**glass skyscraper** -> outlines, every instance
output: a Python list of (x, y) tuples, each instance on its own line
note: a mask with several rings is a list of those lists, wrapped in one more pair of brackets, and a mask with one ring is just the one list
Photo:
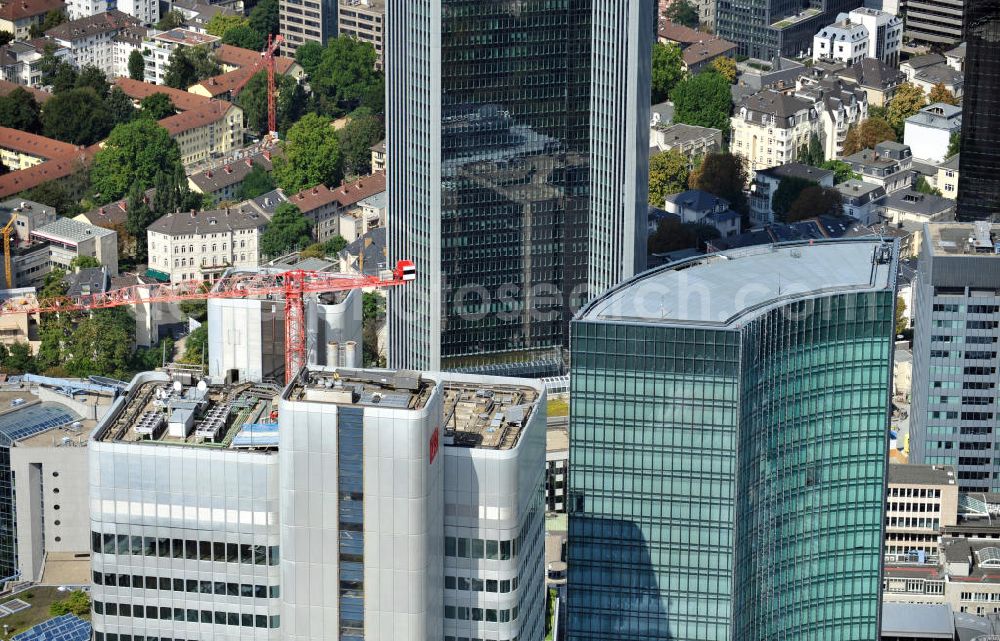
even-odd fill
[(1000, 24), (1000, 3), (996, 0), (975, 0), (966, 2), (965, 11), (966, 62), (965, 71), (966, 77), (963, 104), (960, 167), (957, 206), (958, 220), (989, 220), (1000, 221), (1000, 160), (995, 152), (1000, 146), (1000, 128), (996, 125), (1000, 114)]
[(797, 57), (811, 50), (813, 37), (820, 28), (833, 22), (840, 12), (847, 12), (862, 5), (861, 0), (718, 0), (716, 7), (716, 28), (718, 35), (737, 44), (739, 54), (770, 61), (779, 55)]
[(881, 551), (897, 250), (893, 245), (867, 240), (767, 246), (689, 260), (643, 274), (605, 294), (582, 310), (572, 325), (571, 418), (567, 625), (570, 641), (669, 639), (673, 641), (775, 640), (858, 641), (878, 638), (881, 599)]
[(402, 258), (416, 261), (418, 281), (389, 294), (389, 362), (394, 367), (488, 371), (534, 375), (562, 368), (571, 313), (595, 291), (601, 291), (641, 269), (644, 263), (651, 44), (654, 30), (653, 2), (630, 0), (614, 4), (585, 0), (520, 0), (512, 3), (483, 0), (390, 0), (387, 7), (387, 153), (390, 262)]

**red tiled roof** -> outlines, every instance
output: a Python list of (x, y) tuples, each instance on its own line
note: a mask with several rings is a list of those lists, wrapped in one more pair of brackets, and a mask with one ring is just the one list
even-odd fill
[[(261, 53), (251, 50), (230, 45), (223, 44), (216, 49), (216, 57), (220, 63), (241, 68), (251, 66), (261, 60)], [(275, 67), (277, 72), (281, 74), (287, 73), (289, 68), (295, 63), (295, 59), (284, 56), (277, 56), (275, 59)]]
[(0, 5), (0, 18), (13, 21), (35, 16), (43, 16), (50, 11), (55, 10), (65, 10), (65, 2), (62, 0), (8, 0)]
[(120, 77), (115, 80), (115, 84), (119, 87), (129, 96), (135, 100), (141, 100), (155, 93), (162, 93), (167, 95), (175, 107), (182, 112), (202, 107), (209, 103), (209, 98), (170, 87), (152, 84), (125, 77)]
[(204, 126), (218, 121), (224, 118), (232, 105), (229, 101), (217, 100), (211, 100), (202, 106), (160, 120), (159, 123), (173, 136), (191, 129)]
[(353, 182), (342, 185), (333, 189), (337, 199), (342, 207), (348, 207), (357, 203), (366, 198), (386, 190), (386, 175), (384, 171), (379, 171), (371, 175), (360, 178)]
[(221, 96), (236, 89), (246, 83), (254, 73), (253, 69), (246, 67), (242, 67), (229, 72), (208, 78), (195, 85), (204, 88), (213, 98)]
[(337, 200), (334, 192), (324, 185), (320, 184), (312, 188), (306, 189), (299, 192), (287, 200), (297, 206), (304, 214), (313, 211), (329, 204)]
[(89, 164), (93, 157), (99, 149), (99, 145), (95, 144), (80, 151), (78, 155), (71, 157), (50, 160), (26, 169), (9, 173), (0, 177), (0, 198), (5, 198), (38, 186), (46, 182), (67, 177)]
[(703, 32), (678, 24), (663, 19), (659, 24), (658, 34), (660, 39), (678, 43), (682, 46), (695, 43), (710, 38), (710, 34)]
[(23, 86), (12, 82), (0, 80), (0, 96), (5, 96), (12, 92), (15, 89), (19, 88), (24, 89), (34, 96), (36, 100), (41, 104), (53, 97), (53, 94), (28, 86)]
[(700, 63), (729, 53), (736, 49), (737, 45), (721, 38), (710, 38), (690, 45), (685, 48), (682, 53), (682, 57), (685, 64), (689, 67), (696, 65)]
[(0, 147), (28, 154), (45, 159), (62, 158), (71, 156), (79, 150), (78, 146), (15, 129), (0, 126)]

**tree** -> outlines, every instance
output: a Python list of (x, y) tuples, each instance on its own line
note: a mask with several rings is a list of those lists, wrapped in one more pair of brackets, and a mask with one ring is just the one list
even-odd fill
[(103, 98), (106, 97), (109, 91), (109, 83), (107, 77), (103, 71), (94, 65), (86, 65), (80, 71), (77, 77), (76, 84), (76, 88), (84, 88), (88, 87), (94, 90), (95, 93)]
[(128, 62), (128, 73), (130, 78), (134, 80), (143, 81), (145, 76), (145, 60), (141, 50), (139, 49), (133, 49), (129, 55)]
[(939, 190), (931, 186), (926, 179), (926, 177), (921, 175), (917, 180), (914, 188), (917, 192), (930, 195), (942, 196), (942, 192)]
[(897, 140), (903, 137), (905, 120), (916, 113), (926, 105), (926, 99), (922, 89), (910, 83), (904, 83), (898, 87), (886, 109), (886, 120), (892, 127), (895, 132)]
[(860, 174), (854, 172), (852, 166), (845, 162), (838, 160), (831, 160), (820, 164), (819, 167), (823, 169), (834, 171), (835, 174), (834, 179), (835, 185), (853, 179), (861, 179)]
[(39, 69), (41, 73), (41, 84), (52, 86), (54, 93), (60, 93), (75, 88), (77, 80), (77, 69), (63, 57), (55, 55), (53, 48), (47, 46), (39, 63)]
[(279, 6), (277, 0), (262, 0), (253, 7), (249, 14), (249, 26), (264, 37), (269, 34), (276, 35), (279, 33)]
[(137, 262), (145, 262), (148, 257), (148, 250), (146, 234), (146, 230), (158, 217), (149, 204), (139, 184), (135, 182), (130, 189), (127, 200), (125, 231), (135, 242), (133, 253)]
[(675, 105), (674, 122), (719, 129), (725, 134), (730, 128), (731, 95), (729, 82), (721, 75), (711, 70), (707, 70), (678, 83), (670, 95)]
[[(265, 70), (251, 77), (235, 100), (244, 111), (244, 121), (247, 129), (261, 135), (267, 133), (268, 121), (267, 78)], [(276, 103), (278, 131), (287, 131), (288, 127), (302, 117), (306, 110), (305, 99), (302, 89), (291, 76), (275, 76), (278, 95)]]
[(684, 77), (683, 60), (680, 47), (673, 43), (665, 44), (655, 43), (652, 49), (652, 103), (656, 104), (665, 101), (678, 82)]
[(938, 83), (933, 86), (929, 94), (929, 99), (930, 103), (943, 103), (957, 106), (959, 102), (956, 96), (942, 83)]
[(100, 267), (101, 264), (96, 257), (87, 255), (79, 255), (70, 262), (70, 268), (76, 271), (83, 269)]
[(649, 182), (648, 199), (649, 203), (657, 207), (663, 207), (666, 196), (682, 192), (686, 189), (689, 176), (688, 159), (678, 149), (672, 149), (654, 156), (649, 160)]
[(208, 314), (206, 300), (186, 300), (179, 303), (180, 311), (186, 316), (194, 319), (199, 322), (206, 322)]
[(274, 258), (295, 250), (304, 248), (311, 244), (310, 230), (311, 226), (309, 221), (294, 204), (286, 202), (278, 205), (272, 218), (260, 238), (259, 245), (261, 254)]
[(868, 118), (856, 126), (850, 128), (844, 141), (842, 155), (849, 156), (866, 149), (873, 149), (878, 143), (886, 141), (895, 142), (897, 138), (895, 131), (889, 123), (880, 118)]
[(41, 23), (31, 25), (29, 29), (29, 35), (33, 38), (39, 38), (44, 36), (46, 31), (66, 21), (68, 16), (60, 9), (53, 9), (47, 12)]
[(131, 122), (116, 126), (109, 136), (103, 148), (95, 155), (91, 174), (93, 186), (101, 202), (107, 202), (120, 197), (133, 185), (138, 184), (143, 190), (153, 185), (158, 172), (173, 173), (181, 166), (180, 153), (176, 143), (162, 126), (148, 119), (141, 118)]
[(180, 360), (183, 363), (195, 364), (202, 363), (207, 357), (208, 343), (207, 324), (203, 324), (191, 332), (187, 337), (185, 341), (185, 351)]
[(715, 71), (727, 79), (730, 84), (735, 83), (737, 75), (737, 68), (735, 60), (733, 58), (726, 56), (719, 56), (713, 60), (711, 64), (714, 71)]
[(70, 376), (86, 377), (92, 375), (110, 376), (117, 378), (127, 378), (131, 353), (134, 344), (135, 322), (126, 309), (118, 306), (117, 308), (95, 310), (77, 324), (67, 342), (70, 357), (64, 361), (65, 368)]
[(897, 297), (895, 313), (895, 334), (900, 335), (906, 330), (909, 324), (908, 320), (905, 314), (907, 307), (903, 297)]
[(36, 362), (31, 352), (30, 346), (26, 343), (21, 342), (17, 342), (9, 346), (4, 346), (4, 349), (0, 350), (0, 365), (5, 373), (12, 374), (32, 373), (36, 371)]
[(361, 106), (366, 106), (379, 115), (384, 112), (384, 75), (375, 69), (376, 54), (372, 44), (345, 36), (330, 39), (323, 53), (321, 61), (312, 74), (310, 83), (314, 93), (317, 97), (319, 109), (322, 113), (334, 117), (346, 115)]
[(744, 188), (748, 181), (748, 174), (743, 160), (738, 156), (724, 152), (710, 154), (705, 156), (700, 167), (693, 171), (689, 178), (689, 186), (694, 189), (699, 189), (713, 194), (730, 202), (732, 209), (740, 213), (747, 213), (747, 202)]
[(164, 93), (157, 92), (147, 96), (140, 101), (141, 116), (154, 120), (159, 120), (176, 114), (177, 110), (169, 96)]
[(785, 217), (785, 222), (789, 223), (820, 216), (843, 216), (842, 197), (838, 189), (828, 188), (815, 184), (804, 188), (799, 195), (791, 205)]
[(349, 123), (337, 133), (340, 148), (343, 156), (344, 168), (345, 173), (349, 175), (367, 175), (371, 173), (371, 147), (385, 137), (385, 127), (381, 117), (362, 112), (352, 117)]
[(222, 37), (222, 42), (229, 45), (257, 51), (262, 50), (266, 43), (266, 36), (258, 31), (247, 25), (242, 25), (228, 29)]
[(11, 42), (15, 38), (14, 34), (8, 31), (0, 31), (0, 46), (6, 45)]
[(385, 359), (378, 351), (378, 337), (379, 331), (385, 321), (385, 299), (379, 292), (363, 292), (362, 303), (362, 331), (363, 365), (367, 367), (385, 367)]
[(111, 89), (105, 101), (108, 113), (112, 123), (119, 124), (129, 122), (135, 118), (136, 114), (136, 110), (131, 98), (120, 87), (116, 86)]
[(329, 256), (338, 254), (341, 251), (348, 245), (347, 241), (341, 235), (335, 235), (324, 242), (324, 248), (325, 254)]
[(42, 127), (41, 116), (40, 118), (41, 109), (34, 96), (22, 87), (17, 87), (7, 95), (0, 98), (0, 126), (6, 127), (32, 133), (39, 133)]
[(312, 76), (322, 61), (324, 52), (323, 46), (317, 42), (313, 41), (308, 41), (297, 48), (295, 54), (295, 59), (302, 67), (307, 74)]
[(248, 20), (244, 17), (233, 14), (226, 14), (219, 12), (214, 15), (208, 22), (205, 27), (206, 31), (210, 34), (222, 38), (229, 29), (247, 26), (249, 25)]
[[(36, 202), (53, 207), (57, 213), (63, 216), (73, 216), (83, 211), (77, 200), (72, 197), (71, 191), (66, 188), (63, 181), (48, 181), (24, 193), (24, 198)], [(89, 184), (89, 179), (85, 175), (85, 171), (83, 178), (77, 182)]]
[(129, 366), (132, 371), (139, 372), (143, 372), (153, 370), (161, 366), (162, 362), (172, 362), (174, 353), (174, 341), (170, 336), (166, 336), (157, 343), (147, 348), (140, 348), (135, 351), (130, 360)]
[(275, 183), (271, 174), (258, 165), (255, 165), (247, 175), (241, 184), (238, 196), (241, 200), (255, 198), (274, 189)]
[(308, 114), (289, 129), (287, 137), (283, 144), (285, 155), (274, 159), (274, 176), (278, 185), (289, 195), (318, 184), (339, 184), (343, 175), (343, 161), (337, 135), (326, 118), (315, 114)]
[(177, 10), (171, 10), (166, 14), (156, 23), (155, 28), (162, 31), (166, 31), (180, 27), (184, 24), (185, 19), (183, 14)]
[(825, 154), (822, 144), (818, 136), (815, 133), (810, 135), (808, 144), (803, 146), (800, 150), (798, 161), (808, 165), (818, 167), (824, 162)]
[(799, 197), (803, 190), (818, 183), (810, 180), (791, 176), (782, 178), (772, 198), (772, 209), (777, 219), (787, 222), (786, 217), (792, 205)]
[(105, 101), (90, 88), (79, 88), (65, 91), (56, 95), (48, 100), (42, 114), (44, 136), (77, 145), (90, 145), (104, 139), (114, 124), (110, 119)]
[(170, 55), (164, 78), (164, 85), (171, 87), (184, 90), (206, 78), (220, 74), (221, 68), (213, 54), (204, 46), (192, 46), (188, 47), (177, 47)]
[(90, 600), (86, 592), (82, 590), (73, 590), (66, 599), (53, 602), (50, 606), (49, 614), (54, 617), (66, 614), (72, 614), (83, 617), (90, 615)]
[(961, 138), (959, 132), (953, 132), (950, 137), (946, 157), (950, 158), (961, 152)]
[(654, 232), (647, 241), (647, 248), (650, 253), (662, 253), (684, 249), (694, 249), (703, 250), (706, 242), (720, 236), (719, 232), (714, 226), (698, 223), (683, 223), (674, 218), (668, 218), (661, 221)]
[(299, 254), (300, 258), (326, 258), (325, 243), (313, 243), (302, 250)]
[(685, 0), (675, 0), (666, 8), (665, 15), (668, 20), (674, 23), (683, 25), (692, 28), (697, 28), (699, 25), (699, 15), (697, 9)]

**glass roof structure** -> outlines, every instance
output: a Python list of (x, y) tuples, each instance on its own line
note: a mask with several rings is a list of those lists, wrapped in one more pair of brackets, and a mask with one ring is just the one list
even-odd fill
[(72, 614), (67, 614), (43, 622), (23, 632), (12, 637), (12, 641), (88, 641), (91, 636), (91, 623)]
[(40, 433), (52, 428), (70, 423), (80, 418), (77, 414), (59, 403), (45, 402), (39, 404), (27, 406), (0, 416), (0, 447), (9, 446), (17, 441)]

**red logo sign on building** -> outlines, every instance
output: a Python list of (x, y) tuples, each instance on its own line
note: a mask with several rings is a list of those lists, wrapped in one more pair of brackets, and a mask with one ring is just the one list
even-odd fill
[(429, 456), (431, 465), (433, 463), (438, 452), (440, 444), (439, 443), (439, 428), (436, 427), (433, 432), (430, 439), (429, 448)]

